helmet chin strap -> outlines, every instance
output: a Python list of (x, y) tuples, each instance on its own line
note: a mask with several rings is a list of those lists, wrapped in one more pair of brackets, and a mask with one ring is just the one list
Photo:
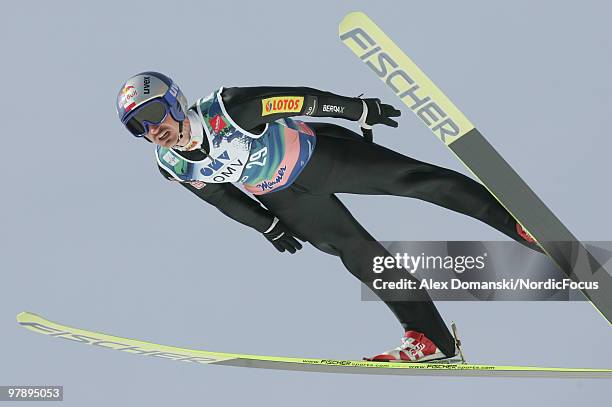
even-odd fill
[(179, 123), (179, 141), (182, 140), (183, 136), (183, 121), (182, 119)]

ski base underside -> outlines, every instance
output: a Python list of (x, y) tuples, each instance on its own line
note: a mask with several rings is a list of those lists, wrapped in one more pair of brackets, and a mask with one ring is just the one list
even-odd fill
[(109, 335), (102, 333), (75, 328), (55, 323), (33, 313), (23, 312), (16, 317), (20, 325), (35, 332), (72, 341), (130, 353), (198, 364), (207, 364), (292, 371), (356, 374), (381, 375), (491, 377), (532, 377), (555, 378), (612, 378), (612, 369), (555, 368), (545, 367), (503, 366), (441, 362), (431, 363), (396, 363), (307, 358), (263, 356), (214, 352), (175, 347)]

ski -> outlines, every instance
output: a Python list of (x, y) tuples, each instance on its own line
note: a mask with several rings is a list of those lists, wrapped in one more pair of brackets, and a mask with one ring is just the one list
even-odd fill
[(339, 36), (342, 42), (383, 81), (456, 156), (489, 191), (535, 239), (541, 248), (572, 281), (580, 284), (579, 288), (608, 322), (612, 324), (612, 277), (539, 198), (466, 117), (393, 41), (365, 14), (360, 11), (347, 14), (339, 25)]
[(33, 313), (23, 312), (17, 315), (17, 320), (20, 325), (32, 331), (50, 336), (103, 348), (112, 349), (134, 354), (161, 358), (197, 364), (205, 364), (293, 371), (357, 374), (427, 376), (484, 376), (507, 377), (580, 378), (612, 378), (612, 369), (588, 369), (512, 366), (504, 366), (452, 363), (394, 363), (325, 359), (265, 356), (215, 352), (175, 347), (110, 335), (71, 327), (52, 322)]

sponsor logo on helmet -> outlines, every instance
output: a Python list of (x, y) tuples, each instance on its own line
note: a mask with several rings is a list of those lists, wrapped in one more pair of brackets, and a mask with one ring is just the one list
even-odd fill
[(133, 99), (139, 94), (134, 86), (128, 85), (123, 88), (122, 92), (121, 101), (126, 112), (128, 112), (134, 108), (136, 104)]
[(144, 78), (143, 89), (143, 93), (145, 94), (149, 94), (150, 92), (150, 78), (149, 76), (145, 76)]
[(170, 94), (176, 98), (178, 94), (179, 89), (178, 86), (174, 83), (172, 83), (169, 90)]
[(304, 101), (304, 97), (290, 96), (288, 97), (275, 97), (267, 98), (262, 100), (262, 116), (281, 113), (296, 113), (301, 112)]

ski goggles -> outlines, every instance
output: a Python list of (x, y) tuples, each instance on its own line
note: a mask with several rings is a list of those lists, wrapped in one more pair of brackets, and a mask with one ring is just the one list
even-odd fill
[(149, 132), (149, 125), (158, 125), (165, 120), (170, 110), (162, 99), (154, 99), (138, 107), (135, 111), (130, 113), (125, 119), (124, 124), (130, 133), (136, 137), (143, 137)]

